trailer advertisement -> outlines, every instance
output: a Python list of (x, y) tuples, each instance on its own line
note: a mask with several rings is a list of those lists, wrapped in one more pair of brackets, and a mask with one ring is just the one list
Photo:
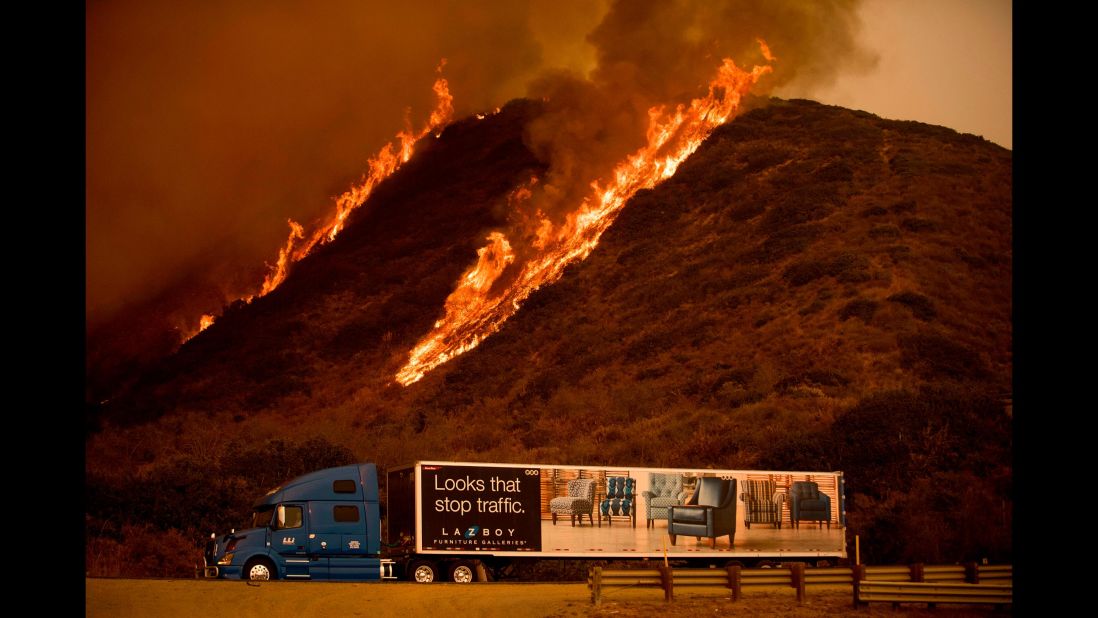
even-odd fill
[[(498, 555), (572, 556), (578, 558), (617, 556), (656, 557), (665, 554), (686, 557), (721, 556), (728, 558), (846, 557), (842, 472), (796, 472), (696, 469), (662, 469), (627, 467), (421, 462), (415, 465), (416, 551), (421, 553), (482, 552)], [(414, 529), (411, 522), (401, 528)]]
[(541, 551), (539, 502), (540, 496), (539, 469), (498, 468), (458, 465), (424, 465), (421, 470), (422, 544), (424, 550), (485, 551)]

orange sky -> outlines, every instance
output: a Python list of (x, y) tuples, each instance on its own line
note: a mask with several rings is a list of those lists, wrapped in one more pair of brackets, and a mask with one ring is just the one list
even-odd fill
[[(546, 68), (564, 67), (580, 71), (593, 65), (593, 49), (583, 39), (606, 12), (607, 1), (405, 0), (401, 2), (271, 0), (267, 2), (172, 3), (149, 0), (103, 0), (87, 3), (86, 177), (87, 307), (89, 324), (127, 303), (149, 297), (191, 272), (216, 271), (209, 281), (257, 283), (286, 237), (288, 217), (307, 223), (332, 208), (332, 199), (360, 177), (368, 157), (400, 130), (406, 108), (417, 127), (431, 108), (435, 64), (444, 55), (458, 116), (492, 108), (525, 93), (527, 80)], [(978, 134), (1009, 148), (1012, 142), (1011, 3), (1004, 0), (868, 0), (862, 8), (863, 44), (879, 56), (877, 67), (866, 74), (843, 76), (830, 87), (790, 85), (775, 94), (807, 97), (895, 118), (920, 120)]]
[(922, 121), (976, 134), (1007, 148), (1012, 148), (1012, 3), (1008, 0), (867, 0), (862, 9), (865, 45), (876, 50), (880, 58), (877, 69), (868, 74), (844, 76), (832, 87), (809, 93), (810, 98), (846, 107), (862, 109), (887, 118)]

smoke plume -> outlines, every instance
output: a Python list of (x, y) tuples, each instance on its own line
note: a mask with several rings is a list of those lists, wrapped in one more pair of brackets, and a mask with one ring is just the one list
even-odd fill
[(399, 3), (331, 0), (322, 4), (290, 0), (177, 4), (129, 0), (104, 0), (87, 6), (87, 316), (90, 329), (123, 315), (129, 323), (139, 302), (155, 308), (160, 320), (168, 319), (161, 307), (176, 302), (171, 321), (208, 312), (211, 295), (227, 302), (254, 291), (285, 238), (287, 218), (308, 224), (331, 212), (332, 200), (361, 176), (367, 158), (404, 126), (407, 115), (417, 127), (433, 106), (432, 77), (442, 57), (458, 117), (491, 109), (523, 94), (546, 100), (546, 113), (526, 129), (526, 142), (551, 168), (532, 188), (531, 198), (514, 205), (508, 237), (519, 262), (535, 253), (533, 222), (564, 220), (594, 182), (644, 142), (650, 108), (683, 103), (700, 94), (725, 56), (746, 67), (763, 60), (755, 37), (766, 39), (777, 60), (756, 93), (788, 84), (825, 85), (841, 71), (869, 66), (873, 58), (858, 46), (857, 3), (755, 0), (643, 2), (408, 0)]
[(669, 2), (614, 2), (600, 24), (586, 37), (596, 50), (597, 64), (588, 76), (562, 71), (544, 73), (531, 83), (529, 95), (547, 100), (548, 112), (530, 126), (526, 136), (529, 146), (552, 164), (532, 207), (554, 217), (578, 204), (591, 181), (606, 175), (616, 163), (643, 144), (652, 106), (675, 106), (701, 94), (723, 58), (730, 57), (742, 68), (765, 63), (757, 39), (764, 39), (776, 57), (773, 73), (757, 84), (753, 92), (761, 95), (794, 81), (801, 89), (830, 84), (843, 70), (870, 68), (875, 56), (858, 46), (858, 1), (680, 0)]

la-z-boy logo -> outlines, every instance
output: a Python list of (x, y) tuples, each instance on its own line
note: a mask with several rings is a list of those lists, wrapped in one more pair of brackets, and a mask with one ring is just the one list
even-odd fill
[(483, 529), (479, 526), (474, 525), (468, 528), (464, 533), (459, 528), (453, 528), (451, 533), (450, 529), (442, 528), (440, 530), (441, 536), (462, 536), (465, 538), (474, 538), (478, 535), (485, 537), (493, 536), (497, 538), (504, 536), (504, 532), (509, 537), (513, 537), (516, 530), (511, 528), (505, 529), (500, 528), (492, 529)]

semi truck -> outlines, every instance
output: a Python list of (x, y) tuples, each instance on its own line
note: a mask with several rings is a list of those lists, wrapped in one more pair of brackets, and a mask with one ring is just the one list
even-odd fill
[(469, 582), (496, 577), (509, 565), (521, 560), (667, 560), (694, 566), (754, 565), (795, 561), (830, 565), (847, 559), (843, 472), (768, 471), (423, 461), (387, 471), (385, 500), (380, 499), (378, 466), (366, 463), (324, 469), (292, 479), (257, 500), (247, 528), (209, 537), (204, 554), (203, 572), (206, 578), (371, 581), (392, 580)]

